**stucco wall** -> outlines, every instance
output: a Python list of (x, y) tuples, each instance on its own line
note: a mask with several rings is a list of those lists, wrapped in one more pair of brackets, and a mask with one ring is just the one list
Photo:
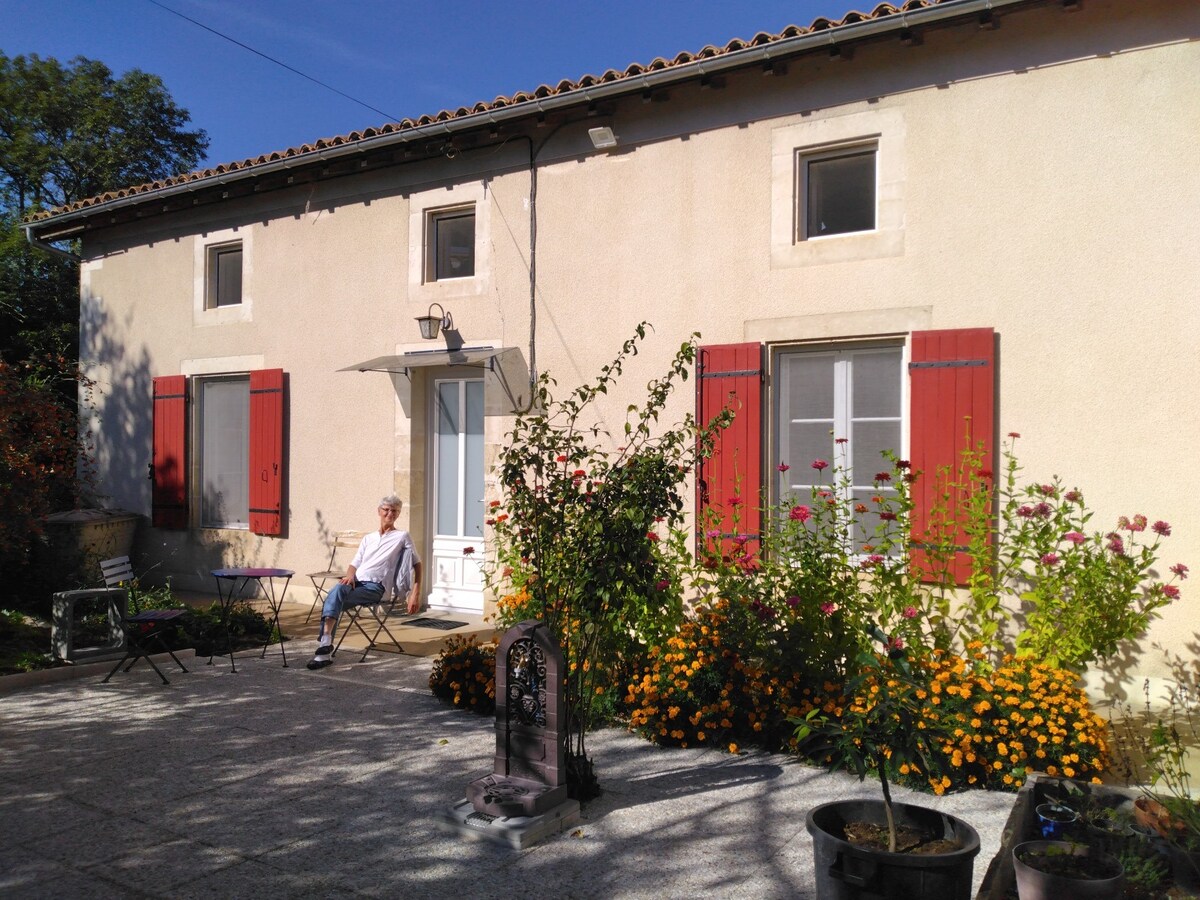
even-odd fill
[[(915, 328), (994, 327), (999, 335), (999, 433), (1021, 431), (1020, 457), (1031, 480), (1058, 474), (1082, 488), (1097, 513), (1096, 528), (1135, 511), (1173, 524), (1163, 561), (1200, 565), (1200, 515), (1182, 487), (1200, 431), (1193, 378), (1200, 183), (1190, 158), (1200, 117), (1194, 84), (1200, 65), (1200, 10), (1188, 4), (1090, 1), (1073, 14), (1053, 5), (1004, 17), (996, 32), (965, 26), (932, 32), (915, 48), (891, 40), (860, 47), (850, 61), (792, 60), (785, 76), (737, 75), (718, 90), (679, 85), (665, 102), (621, 104), (610, 119), (620, 147), (597, 153), (585, 137), (592, 118), (532, 133), (537, 153), (537, 369), (551, 371), (565, 389), (595, 374), (642, 319), (655, 325), (646, 349), (602, 408), (615, 433), (645, 382), (693, 330), (711, 344), (754, 339), (769, 343), (907, 333)], [(316, 569), (329, 530), (372, 526), (375, 497), (396, 485), (410, 499), (408, 526), (424, 533), (422, 392), (427, 378), (336, 372), (348, 363), (419, 346), (414, 321), (435, 298), (450, 310), (466, 342), (514, 348), (528, 365), (530, 182), (527, 142), (521, 138), (496, 147), (225, 204), (218, 211), (104, 232), (86, 243), (84, 357), (96, 361), (104, 396), (99, 426), (109, 491), (116, 504), (149, 512), (149, 378), (207, 359), (255, 356), (290, 373), (288, 527), (285, 540), (225, 532), (207, 536), (236, 548), (197, 549), (197, 538), (150, 531), (145, 552), (171, 554), (163, 569), (202, 580), (214, 557)], [(880, 135), (881, 197), (888, 207), (890, 238), (800, 255), (779, 243), (777, 221), (792, 186), (779, 184), (778, 150), (855, 132)], [(420, 257), (419, 211), (442, 197), (478, 199), (487, 262), (472, 285), (432, 291), (412, 269)], [(210, 326), (194, 324), (195, 235), (233, 228), (252, 237), (245, 288), (253, 298), (252, 321)], [(1156, 626), (1134, 674), (1167, 674), (1170, 662), (1153, 645), (1190, 664), (1200, 622), (1186, 594)], [(693, 397), (681, 393), (673, 410), (679, 417), (693, 409)], [(506, 420), (494, 414), (487, 433), (498, 439)]]

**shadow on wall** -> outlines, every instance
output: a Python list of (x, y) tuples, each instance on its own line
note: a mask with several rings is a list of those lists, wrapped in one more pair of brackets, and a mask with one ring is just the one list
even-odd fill
[(94, 434), (96, 470), (96, 492), (99, 505), (130, 510), (144, 516), (137, 533), (133, 555), (134, 570), (148, 587), (170, 582), (175, 588), (216, 594), (216, 584), (209, 573), (216, 568), (247, 565), (277, 566), (282, 550), (282, 542), (234, 529), (163, 529), (151, 525), (151, 465), (153, 448), (153, 377), (171, 372), (156, 371), (145, 343), (135, 346), (130, 338), (136, 307), (119, 321), (105, 310), (103, 299), (84, 290), (81, 299), (80, 352), (83, 369), (96, 381), (96, 403), (88, 414), (87, 429)]

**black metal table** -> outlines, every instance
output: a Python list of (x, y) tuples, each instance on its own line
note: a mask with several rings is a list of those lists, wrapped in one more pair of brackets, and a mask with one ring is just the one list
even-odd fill
[[(260, 658), (265, 658), (266, 649), (270, 644), (271, 635), (279, 631), (279, 619), (282, 602), (294, 571), (285, 569), (253, 567), (236, 567), (215, 570), (211, 573), (217, 581), (221, 610), (222, 625), (231, 662), (232, 671), (236, 672), (232, 642), (228, 628), (229, 616), (232, 606), (251, 581), (257, 584), (257, 592), (266, 599), (272, 611), (272, 629), (265, 642)], [(283, 656), (283, 666), (287, 668), (286, 651), (281, 635), (280, 645)], [(284, 579), (283, 588), (276, 593), (276, 579)], [(214, 654), (210, 654), (208, 665), (212, 663)]]

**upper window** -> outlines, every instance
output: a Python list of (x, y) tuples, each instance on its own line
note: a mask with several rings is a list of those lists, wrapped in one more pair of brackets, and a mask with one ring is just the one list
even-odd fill
[(249, 481), (250, 405), (249, 376), (241, 375), (202, 378), (197, 379), (198, 409), (197, 421), (199, 457), (198, 461), (200, 520), (201, 527), (220, 528), (249, 528)]
[(426, 281), (434, 281), (473, 277), (475, 273), (475, 241), (476, 227), (475, 206), (429, 211), (426, 230), (427, 248)]
[[(817, 484), (841, 494), (845, 500), (869, 511), (856, 521), (855, 543), (859, 547), (873, 536), (878, 522), (871, 499), (882, 491), (874, 485), (874, 475), (889, 468), (882, 454), (887, 450), (900, 454), (902, 441), (903, 347), (878, 345), (832, 350), (787, 350), (777, 354), (775, 412), (778, 459), (789, 467), (779, 474), (778, 496), (806, 498)], [(815, 460), (824, 460), (838, 470), (839, 482), (831, 484), (830, 471), (812, 467)]]
[(871, 145), (845, 148), (819, 153), (798, 153), (798, 221), (800, 228), (799, 240), (874, 230), (876, 226), (876, 146)]
[(243, 260), (242, 242), (237, 242), (210, 246), (207, 251), (206, 274), (206, 296), (205, 305), (207, 310), (240, 305), (242, 301), (242, 282)]

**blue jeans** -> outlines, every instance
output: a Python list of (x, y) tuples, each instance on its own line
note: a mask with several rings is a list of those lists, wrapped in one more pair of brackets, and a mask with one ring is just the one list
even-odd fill
[(323, 606), (322, 613), (323, 618), (337, 618), (344, 607), (378, 602), (383, 598), (384, 590), (382, 583), (365, 581), (352, 588), (339, 582), (327, 592)]

